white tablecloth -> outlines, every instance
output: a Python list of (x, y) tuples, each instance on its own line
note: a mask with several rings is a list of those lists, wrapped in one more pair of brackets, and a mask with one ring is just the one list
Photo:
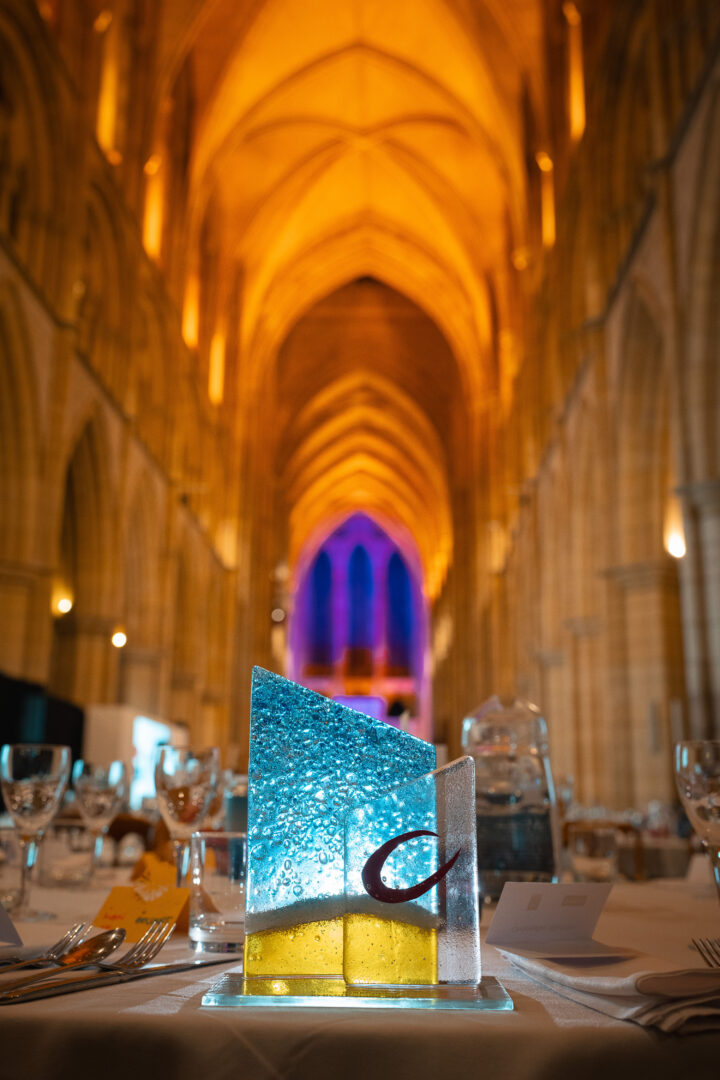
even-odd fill
[[(635, 1080), (717, 1080), (720, 1075), (720, 1033), (674, 1038), (611, 1019), (541, 988), (508, 964), (491, 946), (483, 947), (484, 972), (498, 976), (515, 1001), (514, 1013), (487, 1013), (266, 1008), (226, 1010), (200, 1008), (202, 995), (233, 963), (198, 974), (165, 976), (31, 1003), (0, 1007), (0, 1080), (74, 1080), (87, 1075), (102, 1080), (354, 1080), (450, 1080), (471, 1077), (505, 1080), (556, 1080), (567, 1076), (584, 1080), (631, 1078)], [(619, 884), (614, 888), (595, 935), (603, 941), (626, 944), (670, 959), (681, 968), (698, 962), (688, 943), (692, 936), (720, 936), (720, 909), (711, 884), (691, 886), (675, 880), (640, 884)], [(26, 943), (51, 942), (74, 920), (95, 915), (103, 893), (35, 890), (34, 902), (55, 905), (57, 923), (20, 926)], [(173, 940), (160, 955), (168, 960), (186, 951), (186, 942)]]

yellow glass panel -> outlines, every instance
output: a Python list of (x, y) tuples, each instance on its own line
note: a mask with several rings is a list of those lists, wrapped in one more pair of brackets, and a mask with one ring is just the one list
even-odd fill
[(344, 973), (346, 984), (437, 984), (437, 931), (398, 921), (361, 914), (345, 915), (344, 946)]
[(298, 924), (283, 928), (266, 930), (246, 935), (245, 943), (244, 970), (246, 977), (270, 975), (343, 975), (343, 917), (332, 919)]

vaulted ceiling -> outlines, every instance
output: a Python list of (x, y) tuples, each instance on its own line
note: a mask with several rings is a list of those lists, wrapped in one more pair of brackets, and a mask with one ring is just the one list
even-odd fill
[[(180, 72), (190, 70), (194, 94), (186, 232), (189, 251), (199, 244), (210, 211), (221, 276), (232, 266), (242, 267), (241, 342), (246, 400), (250, 401), (291, 328), (319, 300), (357, 277), (372, 276), (402, 293), (431, 318), (444, 335), (456, 364), (459, 393), (471, 419), (488, 393), (487, 362), (494, 334), (513, 331), (503, 284), (509, 275), (511, 254), (527, 242), (527, 119), (531, 115), (535, 138), (543, 139), (541, 0), (176, 0), (164, 5), (160, 30), (160, 83), (156, 96), (158, 123)], [(322, 470), (343, 465), (344, 485), (372, 484), (398, 455), (397, 432), (408, 427), (407, 402), (390, 393), (343, 396), (342, 384), (333, 399), (339, 409), (336, 438), (322, 444)], [(416, 469), (397, 475), (399, 516), (410, 533), (417, 534), (419, 509), (429, 496), (437, 509), (437, 494), (425, 488)], [(433, 418), (434, 382), (428, 378), (402, 392), (448, 451), (446, 434)], [(349, 452), (357, 432), (372, 432), (359, 456)], [(293, 447), (300, 460), (314, 452), (311, 430), (306, 444)], [(352, 371), (343, 372), (345, 391), (352, 382)], [(448, 505), (446, 477), (441, 504)], [(448, 546), (446, 535), (435, 554)]]

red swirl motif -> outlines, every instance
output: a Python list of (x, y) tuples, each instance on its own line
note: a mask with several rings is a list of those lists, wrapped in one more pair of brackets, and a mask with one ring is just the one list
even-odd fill
[(416, 837), (423, 836), (437, 836), (437, 833), (426, 830), (417, 830), (401, 834), (387, 841), (368, 858), (362, 871), (362, 883), (367, 893), (373, 898), (381, 902), (391, 904), (400, 903), (416, 899), (428, 891), (442, 880), (452, 868), (460, 853), (460, 849), (434, 873), (414, 886), (396, 889), (386, 886), (381, 879), (381, 873), (388, 856), (400, 845)]

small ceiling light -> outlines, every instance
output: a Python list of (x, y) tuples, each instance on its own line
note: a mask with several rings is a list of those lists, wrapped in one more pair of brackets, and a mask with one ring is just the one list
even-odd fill
[(67, 596), (61, 596), (57, 602), (57, 609), (60, 614), (66, 614), (73, 608), (73, 602), (71, 598)]
[(546, 173), (552, 171), (554, 167), (551, 157), (544, 151), (538, 151), (535, 156), (538, 167), (541, 171)]
[(271, 618), (274, 623), (280, 623), (284, 621), (286, 616), (286, 612), (281, 607), (275, 607), (271, 612)]
[(511, 260), (514, 268), (519, 271), (526, 269), (529, 264), (529, 256), (526, 248), (516, 248), (511, 255)]
[(113, 646), (117, 648), (121, 648), (125, 646), (127, 642), (127, 638), (126, 634), (122, 631), (118, 631), (114, 632), (111, 639)]
[(97, 34), (102, 34), (107, 30), (111, 23), (113, 18), (112, 11), (108, 9), (103, 9), (97, 15), (93, 23), (93, 28)]

